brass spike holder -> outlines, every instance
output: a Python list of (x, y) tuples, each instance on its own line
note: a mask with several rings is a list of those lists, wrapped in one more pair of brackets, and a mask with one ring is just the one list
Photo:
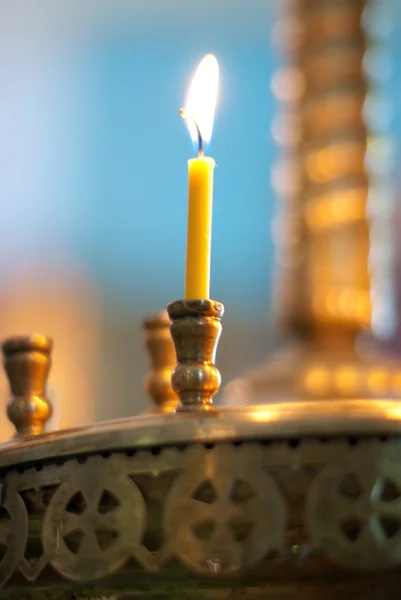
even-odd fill
[(46, 424), (53, 412), (52, 405), (46, 397), (46, 384), (51, 365), (51, 352), (53, 343), (51, 339), (39, 334), (28, 336), (11, 337), (3, 343), (4, 365), (9, 382), (12, 396), (7, 408), (7, 415), (16, 428), (16, 436), (27, 436), (43, 433)]
[(216, 351), (222, 328), (221, 319), (224, 313), (224, 307), (221, 303), (207, 299), (197, 300), (179, 300), (168, 304), (168, 313), (171, 320), (171, 335), (176, 349), (177, 363), (172, 375), (172, 385), (179, 397), (181, 403), (177, 410), (184, 411), (209, 411), (214, 409), (212, 398), (219, 389), (221, 382), (220, 374), (214, 363)]
[(175, 410), (179, 401), (178, 397), (171, 385), (171, 374), (176, 362), (176, 356), (174, 347), (170, 333), (170, 321), (166, 310), (152, 316), (144, 321), (143, 326), (145, 334), (145, 341), (151, 363), (152, 370), (146, 378), (145, 385), (147, 391), (153, 400), (156, 406), (150, 412), (168, 413)]

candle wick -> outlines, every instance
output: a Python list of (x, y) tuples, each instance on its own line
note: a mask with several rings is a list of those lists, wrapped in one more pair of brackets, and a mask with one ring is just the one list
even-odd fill
[(198, 142), (198, 156), (203, 156), (204, 154), (203, 140), (201, 132), (199, 127), (197, 123), (194, 118), (189, 115), (188, 114), (185, 108), (181, 108), (180, 111), (180, 116), (184, 119), (192, 121), (192, 122), (195, 127), (197, 132)]
[(203, 156), (204, 154), (203, 143), (203, 139), (199, 128), (196, 122), (194, 121), (193, 121), (197, 130), (198, 140), (198, 156)]

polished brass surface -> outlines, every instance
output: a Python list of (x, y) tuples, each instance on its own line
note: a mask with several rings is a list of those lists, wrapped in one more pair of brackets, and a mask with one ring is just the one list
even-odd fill
[(176, 355), (170, 332), (170, 321), (166, 310), (157, 315), (150, 317), (145, 320), (143, 325), (145, 336), (145, 342), (150, 358), (152, 370), (146, 379), (146, 389), (156, 405), (153, 410), (163, 413), (167, 413), (175, 410), (179, 400), (171, 385), (171, 377), (172, 371), (176, 364)]
[(213, 300), (203, 299), (201, 300), (179, 300), (168, 304), (168, 313), (171, 320), (171, 335), (176, 349), (177, 363), (172, 375), (172, 384), (180, 399), (179, 411), (208, 411), (214, 409), (212, 398), (219, 389), (221, 381), (220, 373), (214, 364), (217, 346), (221, 333), (221, 319), (225, 310), (222, 304)]
[(39, 334), (28, 336), (13, 337), (3, 342), (4, 365), (9, 381), (12, 396), (7, 408), (7, 415), (16, 428), (17, 436), (28, 436), (43, 433), (46, 423), (52, 415), (52, 405), (46, 397), (46, 384), (51, 364), (52, 339)]
[(249, 441), (261, 439), (270, 440), (285, 440), (314, 437), (320, 438), (346, 436), (350, 439), (354, 436), (401, 436), (401, 402), (389, 398), (385, 400), (364, 400), (358, 399), (340, 400), (335, 397), (317, 401), (282, 401), (279, 397), (275, 403), (273, 396), (271, 404), (215, 409), (211, 419), (204, 411), (145, 415), (128, 419), (96, 423), (78, 428), (60, 430), (25, 439), (16, 439), (0, 446), (0, 469), (18, 464), (97, 451), (104, 452), (129, 447), (139, 449), (159, 448), (163, 446), (175, 446), (182, 449), (189, 443), (209, 443), (240, 440)]

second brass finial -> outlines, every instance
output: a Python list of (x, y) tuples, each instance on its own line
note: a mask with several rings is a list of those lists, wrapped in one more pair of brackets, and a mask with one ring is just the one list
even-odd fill
[(51, 365), (52, 339), (39, 334), (35, 334), (31, 336), (18, 336), (7, 339), (3, 344), (4, 365), (10, 386), (11, 398), (7, 408), (7, 413), (10, 420), (15, 426), (18, 436), (27, 436), (43, 433), (46, 424), (53, 412), (51, 403), (46, 397), (46, 384)]
[(171, 380), (171, 375), (176, 363), (176, 354), (170, 332), (170, 322), (167, 311), (163, 311), (158, 314), (148, 318), (144, 321), (145, 341), (151, 361), (152, 370), (146, 379), (145, 386), (147, 391), (157, 406), (151, 411), (164, 413), (173, 412), (178, 405), (179, 399), (172, 387)]

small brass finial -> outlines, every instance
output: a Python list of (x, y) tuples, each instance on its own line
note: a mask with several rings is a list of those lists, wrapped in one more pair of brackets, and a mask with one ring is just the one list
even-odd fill
[(170, 321), (166, 310), (154, 316), (150, 317), (144, 321), (145, 341), (151, 361), (152, 371), (146, 379), (145, 385), (147, 391), (154, 401), (157, 407), (157, 412), (167, 413), (174, 411), (177, 407), (179, 399), (172, 387), (171, 380), (172, 371), (176, 364), (176, 355), (170, 332)]
[(8, 417), (15, 427), (17, 432), (17, 437), (22, 436), (35, 435), (43, 433), (46, 423), (52, 415), (52, 406), (45, 394), (46, 383), (51, 364), (52, 339), (39, 334), (35, 334), (31, 336), (20, 336), (7, 339), (3, 344), (4, 365), (9, 382), (12, 396), (7, 408)]
[(221, 319), (224, 313), (224, 306), (220, 303), (212, 300), (204, 299), (202, 300), (178, 300), (168, 305), (168, 311), (171, 321), (170, 329), (177, 355), (177, 364), (172, 375), (172, 386), (179, 396), (181, 403), (178, 410), (182, 411), (199, 410), (214, 410), (212, 398), (219, 389), (221, 381), (220, 373), (214, 364), (216, 351), (222, 328)]

